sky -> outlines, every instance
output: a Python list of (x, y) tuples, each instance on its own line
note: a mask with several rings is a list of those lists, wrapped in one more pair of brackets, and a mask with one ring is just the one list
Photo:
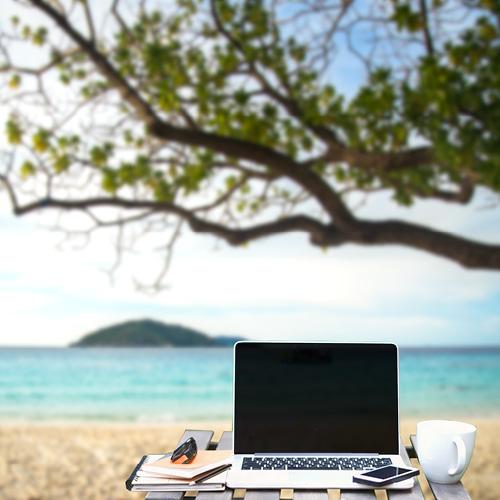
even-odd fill
[[(82, 249), (58, 249), (62, 236), (46, 228), (54, 220), (38, 214), (16, 219), (11, 213), (5, 193), (0, 192), (0, 292), (1, 316), (0, 345), (39, 345), (62, 346), (97, 328), (132, 319), (149, 318), (196, 328), (210, 335), (238, 335), (253, 339), (290, 339), (344, 341), (389, 341), (404, 345), (500, 345), (500, 273), (466, 270), (448, 260), (398, 246), (366, 247), (347, 245), (324, 252), (311, 246), (304, 235), (284, 235), (252, 243), (246, 248), (233, 248), (208, 236), (195, 235), (186, 230), (178, 244), (167, 280), (168, 288), (153, 296), (134, 290), (134, 279), (151, 280), (161, 267), (161, 254), (139, 253), (122, 263), (112, 283), (107, 272), (114, 262), (114, 241), (111, 232), (95, 234), (90, 244)], [(483, 241), (498, 242), (500, 213), (498, 197), (494, 208), (486, 209), (488, 195), (481, 191), (470, 206), (464, 207), (423, 200), (409, 209), (394, 206), (385, 195), (374, 195), (358, 214), (367, 218), (398, 217), (466, 235)], [(355, 71), (349, 58), (340, 62), (337, 85), (347, 93), (354, 87)]]
[[(253, 243), (244, 248), (233, 248), (212, 238), (186, 232), (178, 243), (166, 282), (169, 288), (155, 295), (135, 291), (133, 279), (151, 279), (161, 266), (161, 254), (138, 254), (125, 261), (118, 270), (113, 284), (106, 271), (114, 262), (113, 238), (110, 232), (97, 233), (86, 248), (58, 250), (61, 235), (48, 230), (46, 216), (13, 217), (10, 213), (2, 195), (0, 217), (2, 240), (0, 248), (0, 301), (2, 308), (1, 345), (40, 345), (63, 346), (96, 328), (132, 319), (148, 318), (190, 326), (211, 335), (238, 335), (253, 339), (356, 341), (389, 341), (404, 345), (500, 345), (500, 273), (465, 270), (452, 262), (421, 252), (397, 246), (365, 247), (349, 245), (324, 252), (309, 245), (306, 238), (299, 234), (276, 237)], [(410, 209), (394, 208), (387, 198), (379, 196), (363, 208), (360, 215), (394, 215), (444, 228), (493, 242), (498, 233), (499, 208), (484, 210), (484, 197), (478, 196), (471, 207), (456, 207), (425, 201)]]

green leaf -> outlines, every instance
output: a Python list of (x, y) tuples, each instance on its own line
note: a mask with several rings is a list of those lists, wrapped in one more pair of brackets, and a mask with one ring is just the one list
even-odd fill
[(227, 189), (232, 189), (236, 184), (236, 177), (232, 175), (225, 179), (225, 182)]
[(32, 162), (28, 161), (24, 161), (20, 169), (20, 174), (22, 179), (25, 180), (30, 177), (36, 174), (36, 168), (35, 166)]
[(44, 129), (39, 129), (36, 133), (32, 135), (32, 142), (34, 150), (39, 153), (43, 153), (47, 151), (50, 145), (50, 134), (48, 130)]
[(32, 41), (34, 45), (41, 46), (45, 44), (48, 32), (46, 27), (39, 27), (32, 35)]
[(61, 173), (65, 171), (69, 168), (71, 162), (69, 156), (65, 154), (64, 154), (57, 157), (54, 163), (54, 171), (57, 173)]
[(103, 190), (111, 194), (115, 194), (119, 186), (117, 178), (116, 172), (110, 169), (103, 169), (103, 176), (101, 181), (101, 185)]
[(21, 127), (15, 118), (11, 118), (6, 122), (6, 126), (5, 128), (8, 142), (13, 145), (19, 145), (22, 140), (23, 132)]
[(110, 143), (106, 143), (101, 146), (95, 146), (91, 148), (90, 153), (90, 160), (95, 166), (100, 167), (104, 167), (107, 163), (112, 152), (113, 148)]
[(8, 82), (8, 85), (10, 89), (16, 89), (20, 87), (21, 83), (21, 77), (19, 74), (16, 74), (12, 75)]
[(160, 202), (172, 202), (174, 198), (173, 192), (171, 186), (163, 179), (156, 179), (153, 184), (153, 193), (156, 200)]

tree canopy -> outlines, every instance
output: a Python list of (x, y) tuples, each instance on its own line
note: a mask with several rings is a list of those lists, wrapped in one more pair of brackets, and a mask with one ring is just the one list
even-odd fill
[[(1, 103), (7, 147), (0, 173), (0, 187), (8, 196), (16, 216), (49, 209), (77, 210), (89, 215), (90, 229), (117, 226), (121, 232), (134, 225), (163, 230), (171, 235), (165, 250), (167, 256), (184, 223), (196, 232), (211, 234), (235, 246), (279, 233), (302, 232), (318, 247), (332, 247), (350, 243), (365, 245), (401, 244), (447, 258), (468, 268), (500, 270), (500, 245), (477, 241), (438, 228), (396, 219), (362, 218), (356, 213), (354, 200), (379, 192), (389, 192), (395, 204), (409, 206), (419, 199), (436, 199), (447, 209), (448, 204), (469, 204), (479, 188), (498, 197), (500, 180), (500, 3), (495, 0), (319, 0), (287, 1), (177, 0), (173, 2), (94, 2), (90, 0), (8, 0), (16, 12), (0, 33)], [(353, 75), (353, 92), (346, 92), (338, 85), (341, 58), (356, 62), (363, 71), (357, 82)]]

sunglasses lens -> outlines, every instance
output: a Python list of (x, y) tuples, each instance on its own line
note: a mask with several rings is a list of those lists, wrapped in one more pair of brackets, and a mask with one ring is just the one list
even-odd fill
[(184, 463), (188, 463), (190, 462), (196, 457), (197, 453), (197, 448), (196, 441), (192, 438), (190, 438), (189, 442), (186, 442), (187, 448), (186, 446), (185, 454), (188, 460)]
[(183, 463), (190, 463), (196, 457), (197, 453), (197, 446), (196, 442), (194, 438), (190, 438), (183, 443), (173, 452), (171, 457), (171, 461), (174, 462), (178, 460), (185, 455), (186, 459)]

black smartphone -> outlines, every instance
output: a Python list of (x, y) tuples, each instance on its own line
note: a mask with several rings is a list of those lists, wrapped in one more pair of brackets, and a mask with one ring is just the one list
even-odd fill
[(353, 481), (362, 484), (377, 487), (384, 486), (396, 482), (402, 481), (418, 475), (420, 471), (416, 468), (410, 467), (401, 467), (389, 465), (359, 474), (353, 475)]

